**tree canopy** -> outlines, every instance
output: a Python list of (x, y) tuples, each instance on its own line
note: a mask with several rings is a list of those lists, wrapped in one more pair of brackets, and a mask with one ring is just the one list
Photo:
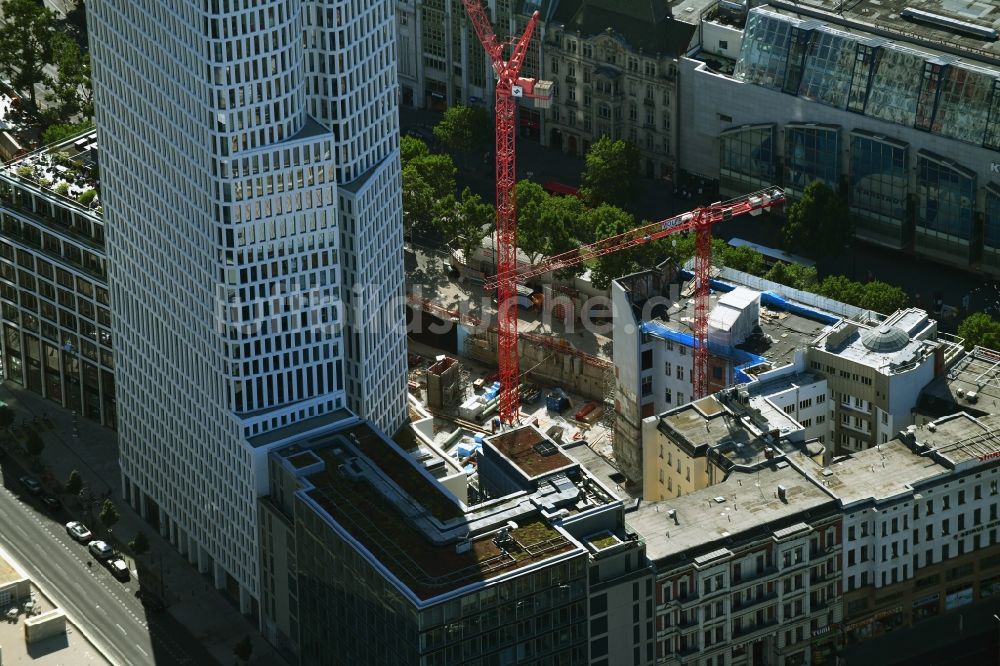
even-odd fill
[(78, 470), (74, 469), (70, 473), (64, 486), (64, 490), (68, 495), (75, 496), (79, 495), (83, 487), (83, 480)]
[(448, 210), (454, 205), (456, 184), (455, 179), (456, 170), (453, 160), (447, 155), (426, 152), (426, 145), (414, 138), (414, 143), (408, 142), (407, 149), (409, 156), (404, 161), (401, 175), (404, 218), (404, 227), (409, 230), (416, 226), (433, 224), (439, 215)]
[(852, 280), (844, 276), (827, 276), (815, 289), (816, 293), (829, 298), (884, 314), (889, 314), (900, 308), (905, 307), (908, 301), (908, 297), (902, 289), (884, 282), (876, 281), (864, 283)]
[(789, 206), (786, 219), (781, 230), (781, 243), (786, 249), (816, 258), (840, 255), (853, 234), (853, 225), (846, 201), (834, 191), (820, 181), (812, 181), (805, 189), (801, 198)]
[(413, 159), (425, 156), (430, 152), (426, 142), (416, 137), (404, 134), (400, 138), (400, 150), (401, 162), (404, 167)]
[(4, 0), (0, 9), (4, 19), (0, 24), (0, 73), (16, 90), (27, 92), (31, 107), (37, 109), (36, 85), (49, 83), (49, 78), (44, 69), (49, 60), (50, 43), (54, 30), (54, 13), (36, 0)]
[(66, 34), (57, 32), (52, 35), (51, 44), (52, 59), (56, 69), (56, 76), (50, 83), (51, 93), (47, 95), (47, 99), (54, 104), (51, 115), (60, 120), (71, 119), (79, 114), (85, 117), (93, 116), (93, 110), (90, 59), (89, 53), (81, 50), (77, 42)]
[(976, 346), (981, 346), (1000, 351), (1000, 324), (984, 312), (978, 312), (969, 315), (959, 326), (957, 332), (958, 336), (964, 339), (964, 345), (966, 349), (971, 349)]
[(484, 108), (476, 106), (472, 107), (459, 105), (448, 108), (433, 129), (433, 133), (436, 139), (450, 151), (469, 154), (474, 152), (487, 150), (493, 142), (494, 131), (490, 116)]
[(495, 223), (495, 212), (493, 206), (482, 202), (481, 197), (466, 187), (458, 200), (452, 198), (450, 209), (442, 199), (441, 213), (437, 218), (437, 224), (451, 247), (461, 251), (467, 264), (472, 254), (481, 244), (484, 237), (490, 233)]
[(78, 123), (51, 124), (42, 133), (41, 141), (43, 145), (48, 145), (62, 140), (83, 132), (93, 127), (93, 123), (89, 121)]
[[(595, 208), (589, 209), (584, 214), (585, 223), (595, 230), (595, 235), (599, 238), (606, 238), (624, 233), (636, 226), (633, 216), (620, 208), (607, 204), (603, 204)], [(591, 277), (592, 284), (599, 289), (605, 289), (609, 287), (612, 280), (634, 271), (636, 267), (636, 254), (630, 251), (619, 251), (599, 257), (592, 267)]]
[(110, 530), (120, 519), (120, 515), (115, 505), (110, 499), (106, 499), (102, 505), (98, 518), (99, 520), (106, 530)]
[(623, 140), (613, 140), (603, 135), (599, 140), (592, 144), (585, 157), (585, 167), (582, 177), (581, 191), (586, 201), (592, 206), (607, 203), (624, 208), (628, 207), (641, 189), (640, 171), (639, 167), (640, 155), (634, 144)]
[(793, 263), (778, 261), (764, 274), (763, 278), (798, 289), (808, 291), (814, 290), (818, 280), (816, 267), (808, 267)]

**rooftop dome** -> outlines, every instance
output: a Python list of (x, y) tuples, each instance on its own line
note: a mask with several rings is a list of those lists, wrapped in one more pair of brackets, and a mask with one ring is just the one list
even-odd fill
[(891, 353), (896, 352), (904, 348), (909, 343), (909, 337), (907, 333), (901, 329), (894, 326), (882, 326), (878, 328), (870, 330), (863, 334), (861, 338), (862, 345), (870, 350), (879, 353)]

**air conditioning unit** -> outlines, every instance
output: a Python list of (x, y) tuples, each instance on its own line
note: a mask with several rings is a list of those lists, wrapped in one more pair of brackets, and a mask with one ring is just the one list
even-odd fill
[(978, 398), (977, 392), (972, 391), (968, 391), (965, 396), (966, 401), (971, 404), (977, 403)]

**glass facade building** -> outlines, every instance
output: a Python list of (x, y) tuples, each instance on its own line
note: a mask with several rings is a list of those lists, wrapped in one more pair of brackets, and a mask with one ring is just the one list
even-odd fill
[[(1000, 70), (983, 61), (945, 56), (899, 41), (867, 34), (861, 29), (853, 32), (765, 6), (750, 10), (733, 78), (761, 89), (748, 93), (747, 109), (732, 120), (741, 125), (721, 128), (719, 187), (728, 193), (743, 192), (768, 180), (785, 187), (791, 197), (799, 196), (806, 185), (816, 179), (846, 194), (858, 238), (915, 253), (956, 266), (1000, 276), (1000, 130)], [(778, 114), (760, 115), (763, 108), (779, 109)], [(785, 104), (778, 95), (794, 96)], [(749, 124), (766, 118), (769, 124)]]
[(848, 197), (850, 209), (855, 216), (856, 234), (860, 237), (900, 247), (905, 240), (906, 202), (909, 184), (908, 171), (908, 149), (906, 145), (861, 131), (854, 131), (850, 137), (850, 163)]
[(976, 174), (937, 156), (921, 151), (917, 159), (917, 199), (915, 244), (917, 248), (933, 251), (968, 252), (972, 238), (973, 219), (976, 191)]
[(921, 129), (969, 143), (995, 148), (1000, 140), (1000, 81), (995, 72), (962, 62), (954, 62), (895, 43), (846, 32), (812, 21), (808, 22), (763, 8), (755, 8), (749, 15), (734, 76), (739, 80), (794, 95), (840, 109), (847, 109), (894, 123)]
[(841, 170), (839, 128), (810, 125), (789, 125), (785, 127), (784, 184), (794, 194), (801, 193), (808, 184), (817, 180), (822, 182), (836, 192), (839, 188), (839, 178)]
[(741, 190), (754, 190), (774, 184), (776, 173), (775, 125), (756, 125), (735, 128), (724, 132), (720, 135), (721, 157), (721, 176), (723, 186)]

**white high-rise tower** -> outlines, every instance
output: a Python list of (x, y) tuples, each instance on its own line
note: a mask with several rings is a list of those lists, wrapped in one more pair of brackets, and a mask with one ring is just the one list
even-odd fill
[(214, 571), (216, 585), (239, 589), (241, 608), (249, 613), (259, 597), (256, 498), (267, 490), (265, 455), (290, 429), (301, 431), (336, 418), (346, 406), (391, 434), (406, 418), (402, 238), (393, 0), (90, 0), (88, 10), (113, 313), (123, 488), (127, 499), (159, 522), (161, 531), (203, 571)]

